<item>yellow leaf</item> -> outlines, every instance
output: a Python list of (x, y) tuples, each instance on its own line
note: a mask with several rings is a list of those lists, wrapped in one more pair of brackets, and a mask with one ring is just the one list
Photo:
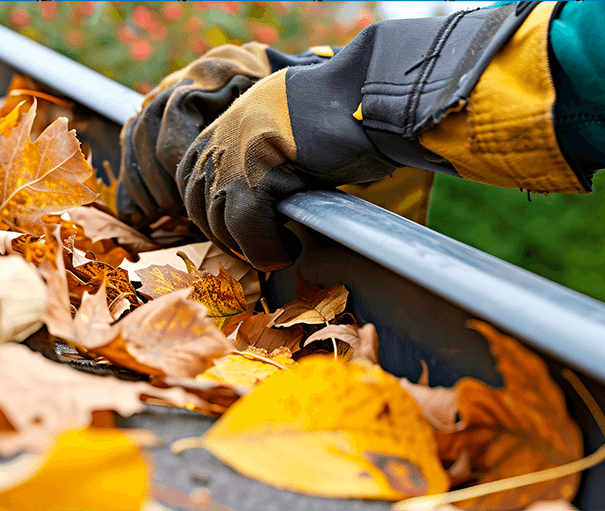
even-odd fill
[[(150, 482), (147, 467), (138, 448), (127, 437), (124, 432), (117, 429), (103, 429), (87, 428), (62, 433), (45, 454), (43, 464), (31, 467), (36, 472), (21, 483), (0, 490), (0, 510), (49, 510), (76, 511), (80, 510), (95, 511), (131, 511), (140, 510), (148, 495)], [(0, 486), (4, 474), (0, 473)]]
[(312, 324), (322, 324), (331, 320), (338, 314), (342, 313), (346, 306), (348, 292), (342, 284), (337, 284), (327, 289), (323, 289), (307, 282), (298, 275), (297, 294), (294, 300), (283, 306), (284, 312), (275, 322), (276, 327), (286, 328), (299, 323)]
[(214, 361), (215, 365), (197, 376), (195, 380), (216, 382), (232, 386), (252, 388), (260, 382), (280, 370), (280, 365), (288, 368), (297, 364), (292, 359), (292, 354), (288, 348), (279, 348), (270, 353), (263, 349), (249, 347), (246, 351), (233, 353)]
[(0, 227), (40, 235), (45, 233), (40, 218), (47, 213), (62, 211), (75, 206), (91, 202), (96, 198), (96, 194), (82, 184), (92, 172), (81, 151), (74, 130), (67, 132), (67, 118), (59, 118), (44, 130), (34, 143), (30, 142), (30, 135), (35, 116), (35, 102), (27, 113), (21, 118), (10, 132), (9, 136), (0, 135), (0, 182), (2, 186), (0, 194)]
[(347, 363), (326, 357), (309, 357), (290, 370), (278, 372), (257, 386), (252, 393), (236, 402), (202, 439), (205, 448), (244, 475), (281, 488), (330, 497), (395, 500), (412, 496), (438, 493), (448, 490), (449, 481), (437, 455), (437, 446), (433, 431), (416, 403), (394, 378), (376, 365)]
[(195, 270), (191, 273), (186, 273), (176, 269), (169, 265), (150, 265), (149, 267), (135, 271), (140, 278), (143, 285), (139, 290), (142, 294), (155, 298), (191, 286), (195, 287), (188, 298), (204, 305), (208, 308), (208, 316), (212, 318), (219, 329), (233, 316), (246, 311), (247, 307), (243, 289), (240, 283), (234, 279), (221, 267), (217, 277), (209, 273)]

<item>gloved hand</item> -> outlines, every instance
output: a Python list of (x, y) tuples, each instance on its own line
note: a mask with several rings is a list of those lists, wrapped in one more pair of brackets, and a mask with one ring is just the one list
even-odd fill
[[(533, 5), (521, 4), (454, 14), (446, 18), (383, 21), (367, 28), (333, 58), (314, 65), (289, 67), (274, 73), (255, 84), (192, 141), (179, 163), (174, 177), (188, 216), (211, 240), (235, 252), (263, 271), (289, 266), (300, 248), (274, 207), (277, 201), (301, 189), (331, 187), (380, 179), (402, 165), (450, 173), (497, 184), (501, 174), (512, 173), (503, 186), (530, 184), (540, 192), (540, 179), (525, 179), (523, 172), (536, 167), (530, 156), (509, 171), (507, 157), (492, 158), (484, 180), (480, 173), (485, 164), (483, 158), (458, 154), (467, 146), (465, 117), (444, 131), (440, 128), (457, 115), (469, 115), (465, 106), (478, 107), (475, 94), (486, 104), (480, 79), (496, 55), (529, 16), (535, 21), (520, 43), (543, 47), (536, 57), (546, 64), (546, 37), (553, 4), (532, 11)], [(517, 146), (514, 134), (524, 127), (515, 125), (515, 102), (487, 112), (484, 133), (498, 123), (499, 109), (512, 116), (505, 133), (512, 140), (505, 150), (515, 155), (524, 142), (521, 137)], [(561, 167), (553, 130), (549, 140), (536, 142), (569, 185), (574, 171)], [(539, 112), (552, 110), (554, 97), (538, 94)], [(170, 115), (170, 102), (154, 117), (161, 130)], [(549, 87), (548, 78), (541, 75), (536, 79), (541, 87)], [(450, 138), (457, 143), (448, 145), (441, 142)], [(280, 55), (267, 48), (267, 55)], [(296, 63), (296, 58), (281, 60)], [(168, 186), (165, 182), (150, 187)]]
[(263, 44), (252, 42), (241, 46), (225, 45), (214, 48), (184, 68), (167, 76), (146, 96), (142, 111), (127, 122), (121, 133), (122, 158), (117, 197), (117, 202), (120, 218), (138, 228), (151, 223), (163, 214), (177, 215), (183, 211), (183, 203), (174, 180), (177, 165), (194, 140), (204, 128), (217, 118), (235, 99), (259, 80), (279, 68), (289, 65), (317, 63), (323, 61), (322, 52), (335, 53), (331, 48), (320, 47), (297, 56), (288, 56), (274, 51)]

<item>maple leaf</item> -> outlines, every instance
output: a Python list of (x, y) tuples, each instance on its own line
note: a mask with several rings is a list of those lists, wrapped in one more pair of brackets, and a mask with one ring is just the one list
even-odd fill
[(103, 297), (91, 296), (86, 293), (75, 321), (78, 334), (77, 344), (97, 354), (105, 357), (117, 365), (147, 374), (158, 376), (193, 377), (212, 365), (212, 360), (227, 354), (233, 350), (232, 345), (216, 327), (212, 319), (207, 316), (207, 310), (203, 305), (187, 299), (190, 289), (186, 288), (146, 303), (126, 316), (110, 328), (106, 326), (109, 322)]
[(18, 122), (4, 123), (0, 134), (0, 228), (41, 235), (44, 231), (41, 220), (44, 214), (63, 210), (76, 206), (92, 202), (97, 196), (82, 184), (92, 172), (82, 153), (74, 131), (67, 131), (67, 118), (59, 118), (44, 130), (34, 143), (30, 142), (30, 134), (34, 119), (36, 102)]
[(140, 278), (143, 285), (138, 291), (143, 294), (155, 298), (193, 285), (193, 289), (188, 299), (201, 303), (207, 307), (209, 312), (209, 317), (213, 318), (219, 329), (234, 315), (246, 311), (247, 307), (242, 286), (221, 268), (219, 274), (215, 276), (206, 272), (199, 272), (194, 269), (194, 274), (182, 272), (168, 265), (161, 266), (152, 265), (147, 268), (135, 271)]
[[(277, 372), (258, 385), (251, 393), (237, 401), (197, 443), (243, 474), (281, 488), (328, 497), (395, 499), (407, 496), (438, 493), (448, 489), (448, 478), (437, 456), (437, 446), (433, 431), (415, 401), (398, 383), (396, 379), (374, 364), (353, 364), (325, 357), (309, 357), (290, 370)], [(196, 441), (186, 440), (173, 444), (173, 450), (196, 446)]]
[(298, 323), (311, 324), (323, 324), (328, 322), (333, 319), (336, 315), (342, 313), (346, 306), (348, 292), (344, 286), (340, 284), (336, 284), (328, 289), (323, 289), (307, 282), (298, 275), (297, 288), (297, 294), (294, 300), (283, 306), (284, 312), (275, 322), (275, 327), (289, 327)]
[(145, 382), (130, 382), (83, 373), (44, 358), (41, 354), (32, 352), (29, 348), (15, 343), (0, 344), (0, 365), (4, 368), (0, 373), (0, 417), (4, 416), (4, 430), (0, 436), (0, 454), (11, 454), (22, 449), (37, 451), (44, 448), (52, 434), (68, 427), (82, 427), (90, 425), (93, 420), (93, 412), (108, 410), (113, 410), (125, 417), (142, 410), (144, 405), (139, 398), (143, 394), (162, 398), (175, 404), (183, 405), (187, 402), (198, 402), (197, 397), (178, 388), (166, 389), (156, 388)]

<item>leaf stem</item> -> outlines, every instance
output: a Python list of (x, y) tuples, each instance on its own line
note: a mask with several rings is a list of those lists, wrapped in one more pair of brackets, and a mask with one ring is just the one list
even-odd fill
[(268, 363), (277, 367), (281, 369), (288, 369), (287, 367), (267, 357), (250, 352), (243, 352), (235, 349), (232, 353), (238, 354), (245, 357), (249, 357), (255, 359)]
[[(394, 504), (391, 511), (413, 510), (417, 511), (437, 509), (441, 506), (464, 500), (502, 491), (509, 490), (528, 485), (560, 478), (588, 469), (605, 461), (605, 444), (591, 454), (578, 460), (559, 466), (523, 475), (511, 477), (441, 494), (411, 498)], [(582, 399), (595, 419), (601, 430), (605, 436), (605, 415), (594, 398), (578, 377), (571, 370), (565, 369), (561, 371), (563, 377), (567, 379), (574, 389)]]

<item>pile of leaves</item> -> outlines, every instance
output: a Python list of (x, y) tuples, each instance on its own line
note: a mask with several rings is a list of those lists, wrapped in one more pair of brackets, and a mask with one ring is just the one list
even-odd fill
[[(471, 378), (463, 378), (452, 388), (430, 388), (426, 371), (418, 383), (396, 378), (379, 368), (377, 331), (369, 324), (361, 326), (346, 310), (348, 291), (340, 283), (324, 290), (299, 278), (296, 298), (272, 312), (261, 298), (258, 274), (245, 263), (207, 242), (166, 248), (119, 221), (114, 214), (115, 182), (108, 186), (97, 180), (65, 119), (56, 120), (31, 142), (36, 102), (19, 104), (0, 120), (0, 364), (0, 455), (29, 452), (10, 468), (14, 478), (0, 480), (0, 508), (40, 507), (41, 486), (64, 487), (56, 481), (78, 472), (79, 487), (65, 495), (58, 492), (43, 506), (64, 509), (101, 508), (139, 509), (150, 504), (152, 465), (145, 460), (140, 447), (154, 441), (142, 432), (125, 432), (114, 428), (116, 413), (125, 417), (143, 410), (146, 403), (183, 407), (220, 418), (203, 438), (178, 441), (173, 450), (204, 447), (241, 473), (281, 488), (330, 497), (403, 500), (400, 508), (418, 509), (422, 502), (412, 499), (443, 494), (453, 487), (469, 486), (463, 494), (448, 492), (437, 504), (452, 502), (467, 509), (518, 509), (546, 500), (570, 502), (578, 488), (581, 466), (571, 465), (583, 455), (581, 432), (566, 410), (564, 396), (541, 359), (517, 341), (476, 320), (469, 325), (488, 339), (505, 385), (497, 390)], [(223, 509), (206, 495), (185, 496), (192, 509)], [(24, 346), (23, 342), (68, 365), (54, 362)], [(508, 477), (540, 472), (511, 484)], [(111, 492), (92, 492), (101, 480)], [(168, 230), (171, 219), (163, 219), (155, 227)], [(510, 484), (486, 489), (482, 483)], [(96, 374), (74, 370), (73, 364)]]

